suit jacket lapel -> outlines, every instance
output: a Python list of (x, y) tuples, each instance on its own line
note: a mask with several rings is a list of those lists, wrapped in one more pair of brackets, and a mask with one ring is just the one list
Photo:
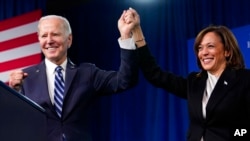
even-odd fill
[(44, 107), (47, 107), (52, 110), (53, 106), (50, 99), (48, 88), (47, 77), (43, 77), (46, 76), (46, 70), (45, 63), (43, 60), (43, 62), (36, 66), (35, 70), (34, 68), (35, 74), (36, 76), (33, 78), (37, 79), (30, 82), (35, 82), (37, 83), (33, 83), (29, 84), (29, 86), (37, 90), (33, 90), (37, 93), (36, 94), (32, 94), (28, 96), (30, 97), (39, 103), (44, 103), (44, 104), (40, 106)]
[(76, 65), (74, 64), (68, 59), (68, 62), (66, 71), (65, 86), (65, 97), (67, 95), (71, 84), (72, 84), (73, 79), (77, 71)]
[(236, 79), (236, 75), (234, 71), (226, 69), (222, 74), (217, 83), (215, 86), (214, 90), (213, 90), (211, 95), (207, 104), (206, 111), (206, 118), (209, 119), (209, 117), (214, 108), (220, 103), (224, 96), (225, 97), (227, 93), (227, 92), (230, 88), (231, 87), (237, 82)]
[(205, 119), (203, 118), (202, 109), (202, 98), (203, 100), (204, 91), (206, 86), (207, 74), (206, 72), (202, 72), (200, 76), (198, 77), (194, 76), (197, 78), (196, 79), (192, 85), (194, 85), (190, 87), (192, 87), (192, 92), (189, 93), (193, 95), (191, 95), (191, 98), (189, 98), (190, 107), (195, 110), (195, 114), (196, 114), (198, 115), (194, 117), (199, 117), (199, 119)]
[[(35, 80), (29, 81), (32, 82), (37, 82), (35, 83), (26, 84), (29, 86), (26, 86), (32, 88), (32, 90), (31, 92), (27, 92), (27, 96), (34, 100), (38, 103), (42, 104), (41, 106), (52, 112), (56, 117), (57, 115), (55, 111), (54, 106), (51, 102), (50, 95), (49, 97), (48, 84), (46, 74), (46, 69), (45, 62), (43, 61), (35, 67), (33, 71), (35, 72), (34, 75)], [(69, 91), (69, 89), (76, 74), (77, 70), (76, 66), (69, 60), (67, 65), (65, 83), (65, 98), (63, 112), (63, 117), (69, 113), (70, 109), (72, 109), (74, 105), (72, 104), (66, 104), (69, 103), (71, 102), (67, 102), (67, 95), (71, 94), (67, 92)], [(35, 92), (37, 94), (32, 94)]]
[(71, 110), (75, 105), (69, 102), (67, 96), (71, 95), (70, 94), (69, 92), (75, 76), (77, 72), (77, 68), (75, 64), (73, 64), (68, 58), (68, 62), (66, 72), (65, 85), (65, 89), (63, 107), (63, 111), (62, 118), (66, 118), (66, 117), (69, 113), (69, 112), (73, 110)]

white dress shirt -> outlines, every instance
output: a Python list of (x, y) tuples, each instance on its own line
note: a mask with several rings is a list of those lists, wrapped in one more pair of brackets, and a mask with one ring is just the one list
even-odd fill
[[(50, 99), (52, 103), (53, 105), (54, 103), (54, 86), (55, 72), (55, 68), (59, 65), (57, 65), (53, 63), (47, 59), (45, 59), (46, 70), (47, 78), (48, 88)], [(65, 80), (65, 73), (67, 61), (67, 59), (60, 65), (63, 69), (62, 72), (64, 80)]]
[[(207, 72), (208, 74), (207, 82), (206, 83), (206, 88), (204, 92), (202, 103), (202, 107), (203, 117), (206, 118), (206, 109), (207, 103), (215, 86), (219, 78), (214, 75), (210, 74), (212, 73)], [(201, 140), (201, 141), (205, 141), (203, 139), (203, 136)]]

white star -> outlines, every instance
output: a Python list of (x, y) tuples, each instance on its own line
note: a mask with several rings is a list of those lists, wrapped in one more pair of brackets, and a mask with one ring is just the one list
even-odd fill
[(228, 85), (227, 81), (224, 81), (224, 85)]

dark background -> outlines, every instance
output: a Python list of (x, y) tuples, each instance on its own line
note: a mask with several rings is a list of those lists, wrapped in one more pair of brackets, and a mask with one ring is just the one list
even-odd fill
[[(205, 27), (212, 24), (219, 25), (224, 25), (230, 28), (234, 28), (250, 24), (250, 0), (107, 0), (109, 1), (101, 0), (34, 0), (0, 0), (0, 19), (2, 20), (28, 12), (37, 9), (42, 9), (43, 15), (52, 14), (56, 14), (64, 16), (70, 21), (73, 33), (73, 44), (69, 51), (69, 56), (75, 63), (88, 62), (95, 63), (98, 67), (108, 70), (117, 70), (120, 62), (120, 55), (118, 42), (119, 34), (117, 26), (117, 22), (123, 10), (131, 7), (137, 10), (141, 18), (141, 25), (147, 42), (152, 52), (160, 66), (164, 69), (180, 75), (185, 76), (189, 73), (187, 68), (188, 64), (187, 53), (187, 40), (195, 37), (198, 32)], [(185, 141), (188, 124), (188, 118), (186, 101), (153, 86), (146, 81), (140, 73), (138, 86), (118, 95), (107, 96), (99, 98), (93, 105), (93, 120), (91, 123), (95, 141)]]

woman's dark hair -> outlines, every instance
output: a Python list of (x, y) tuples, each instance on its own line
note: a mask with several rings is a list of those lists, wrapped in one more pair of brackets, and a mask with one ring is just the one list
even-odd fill
[(209, 26), (207, 27), (201, 31), (199, 33), (196, 37), (194, 45), (194, 49), (197, 60), (197, 64), (199, 68), (203, 71), (204, 70), (202, 67), (198, 57), (198, 47), (199, 47), (201, 42), (203, 39), (203, 38), (207, 33), (212, 32), (219, 36), (221, 39), (221, 41), (224, 46), (224, 50), (229, 52), (229, 56), (226, 59), (227, 63), (226, 64), (227, 66), (225, 67), (235, 69), (237, 69), (235, 70), (245, 68), (245, 66), (243, 56), (240, 50), (240, 48), (236, 39), (234, 35), (231, 31), (231, 30), (224, 26)]

